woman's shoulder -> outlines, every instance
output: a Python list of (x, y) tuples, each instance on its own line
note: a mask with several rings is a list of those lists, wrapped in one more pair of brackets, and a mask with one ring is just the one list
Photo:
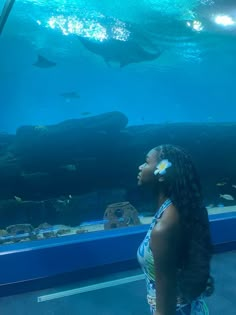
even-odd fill
[(161, 217), (157, 224), (154, 227), (151, 234), (151, 240), (152, 244), (157, 243), (159, 244), (159, 246), (164, 242), (170, 242), (180, 240), (181, 232), (180, 221), (180, 217), (176, 207), (172, 204), (168, 206), (168, 207), (164, 212)]
[(157, 225), (155, 225), (154, 230), (159, 231), (164, 231), (169, 232), (173, 231), (179, 227), (180, 227), (180, 216), (178, 211), (176, 207), (172, 204), (170, 204), (165, 210), (162, 215)]

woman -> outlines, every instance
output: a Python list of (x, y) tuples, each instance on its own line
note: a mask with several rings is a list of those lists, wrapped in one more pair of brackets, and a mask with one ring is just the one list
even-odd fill
[(209, 314), (208, 309), (203, 299), (204, 296), (209, 296), (213, 291), (213, 280), (210, 274), (210, 263), (212, 250), (207, 209), (202, 204), (201, 188), (196, 171), (189, 155), (179, 147), (171, 145), (162, 145), (153, 149), (147, 154), (145, 163), (139, 166), (138, 185), (148, 185), (153, 191), (158, 211), (155, 215), (145, 238), (138, 250), (138, 259), (145, 275), (147, 287), (147, 298), (152, 315), (202, 315)]

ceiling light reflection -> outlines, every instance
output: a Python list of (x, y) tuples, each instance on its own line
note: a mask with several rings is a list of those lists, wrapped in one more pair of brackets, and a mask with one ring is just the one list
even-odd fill
[(227, 15), (217, 15), (214, 20), (215, 20), (215, 23), (220, 25), (227, 26), (234, 25), (235, 23), (236, 22), (232, 19), (233, 18)]
[(119, 20), (114, 21), (114, 25), (110, 26), (103, 25), (97, 20), (93, 18), (91, 19), (84, 19), (86, 18), (80, 19), (76, 16), (72, 16), (64, 17), (63, 15), (51, 16), (46, 25), (52, 29), (59, 29), (65, 35), (75, 34), (79, 36), (87, 37), (92, 39), (102, 41), (108, 39), (108, 33), (110, 38), (122, 41), (127, 41), (131, 33), (126, 29), (125, 24), (120, 22)]

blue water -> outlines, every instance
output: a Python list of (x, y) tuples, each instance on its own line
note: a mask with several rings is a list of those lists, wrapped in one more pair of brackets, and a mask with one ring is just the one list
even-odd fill
[[(22, 0), (16, 2), (0, 38), (0, 101), (1, 107), (0, 132), (14, 132), (21, 124), (35, 124), (42, 125), (56, 123), (66, 119), (84, 117), (80, 115), (87, 111), (92, 115), (117, 110), (121, 111), (128, 116), (130, 125), (151, 123), (193, 121), (207, 122), (230, 121), (234, 119), (236, 97), (234, 92), (236, 64), (235, 60), (236, 44), (236, 1), (158, 0), (85, 1), (73, 0)], [(128, 43), (133, 42), (151, 52), (159, 50), (163, 52), (157, 60), (131, 63), (121, 69), (117, 63), (106, 64), (102, 57), (88, 50), (79, 40), (79, 36), (99, 40), (103, 44), (111, 39), (127, 42), (127, 54), (136, 55), (135, 49), (130, 47)], [(51, 68), (38, 68), (32, 65), (37, 59), (38, 53), (58, 64)], [(74, 91), (80, 94), (80, 99), (66, 99), (59, 94)], [(230, 25), (223, 25), (226, 21)]]

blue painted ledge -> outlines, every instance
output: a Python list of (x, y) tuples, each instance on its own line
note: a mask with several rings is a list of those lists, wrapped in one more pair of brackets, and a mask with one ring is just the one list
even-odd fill
[[(138, 247), (148, 229), (149, 225), (142, 225), (135, 227), (94, 232), (84, 234), (67, 236), (62, 237), (15, 244), (3, 245), (0, 248), (0, 295), (16, 293), (21, 292), (17, 288), (24, 287), (24, 290), (39, 289), (44, 282), (43, 287), (48, 287), (55, 284), (56, 279), (63, 278), (69, 280), (71, 275), (71, 279), (75, 280), (85, 279), (95, 275), (108, 273), (137, 266), (136, 253)], [(236, 249), (236, 213), (232, 212), (226, 214), (210, 215), (210, 221), (211, 231), (215, 252), (227, 251)], [(26, 286), (30, 283), (36, 283), (35, 287)]]

